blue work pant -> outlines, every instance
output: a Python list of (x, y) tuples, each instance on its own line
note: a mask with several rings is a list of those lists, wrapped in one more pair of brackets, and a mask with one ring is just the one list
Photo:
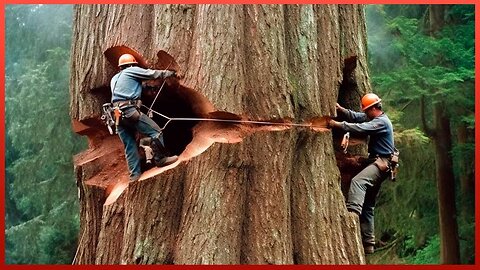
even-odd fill
[(382, 183), (387, 178), (387, 173), (381, 171), (373, 162), (353, 178), (350, 185), (346, 206), (349, 211), (357, 213), (360, 218), (360, 222), (362, 237), (363, 245), (375, 245), (374, 224), (374, 211), (376, 198)]
[(140, 159), (136, 139), (136, 133), (137, 131), (153, 139), (158, 138), (163, 146), (164, 144), (161, 128), (150, 118), (146, 115), (142, 113), (134, 107), (132, 107), (127, 109), (123, 110), (123, 117), (117, 129), (118, 134), (125, 147), (125, 154), (130, 174), (130, 180), (135, 181), (140, 177), (141, 173)]

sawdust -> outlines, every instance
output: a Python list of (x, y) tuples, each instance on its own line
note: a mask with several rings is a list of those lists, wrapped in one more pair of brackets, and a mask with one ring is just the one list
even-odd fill
[(312, 127), (312, 128), (314, 131), (318, 131), (320, 132), (329, 130), (328, 127), (328, 121), (332, 118), (328, 116), (321, 116), (323, 117), (319, 117), (313, 118), (307, 121), (307, 122), (311, 123)]
[(109, 185), (113, 185), (118, 182), (128, 180), (128, 172), (126, 173), (127, 166), (124, 156), (123, 146), (117, 136), (109, 136), (102, 139), (103, 144), (98, 144), (79, 154), (74, 157), (74, 163), (76, 168), (84, 178), (83, 181), (85, 185), (92, 185), (107, 189)]

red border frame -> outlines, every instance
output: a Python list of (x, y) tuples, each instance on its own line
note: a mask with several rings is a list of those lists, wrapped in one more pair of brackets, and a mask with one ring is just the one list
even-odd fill
[(449, 0), (441, 0), (423, 1), (407, 0), (393, 1), (390, 3), (385, 3), (388, 1), (382, 0), (336, 0), (313, 1), (311, 0), (287, 0), (283, 1), (269, 0), (244, 1), (226, 0), (189, 0), (185, 1), (177, 0), (164, 1), (158, 0), (143, 0), (139, 1), (117, 0), (101, 0), (97, 1), (93, 0), (46, 0), (42, 1), (28, 0), (6, 0), (4, 4), (475, 4), (479, 1), (471, 0), (459, 0), (455, 1)]
[[(0, 51), (0, 67), (1, 65), (0, 83), (2, 86), (2, 91), (0, 91), (0, 99), (1, 105), (0, 107), (5, 108), (5, 7), (3, 4), (0, 13), (0, 23), (1, 41), (2, 47)], [(2, 206), (0, 209), (0, 216), (5, 217), (5, 166), (5, 152), (4, 150), (0, 157), (0, 162), (2, 167), (1, 174), (2, 183), (0, 191), (0, 205)], [(0, 261), (3, 265), (5, 262), (5, 221), (4, 217), (1, 223), (0, 221), (0, 227), (1, 231), (0, 235), (2, 249), (0, 249)], [(0, 138), (1, 144), (5, 151), (5, 111), (3, 108), (0, 112), (0, 122), (3, 124), (1, 125)]]
[[(480, 239), (478, 236), (479, 231), (478, 224), (479, 219), (480, 215), (478, 209), (479, 203), (479, 199), (478, 197), (480, 188), (477, 183), (479, 179), (478, 171), (480, 163), (478, 159), (480, 156), (480, 151), (476, 143), (480, 137), (480, 132), (475, 124), (475, 184), (476, 182), (475, 189), (475, 247), (475, 265), (479, 265), (480, 261), (478, 252), (478, 248), (480, 243)], [(480, 36), (479, 24), (478, 19), (479, 19), (478, 15), (480, 11), (480, 5), (476, 3), (475, 10), (475, 72), (475, 123), (477, 123), (479, 119), (478, 116), (480, 109), (479, 85), (477, 80), (478, 70), (479, 70), (478, 61), (480, 55), (479, 51), (480, 47), (478, 43), (478, 40)]]
[[(0, 249), (0, 269), (63, 269), (67, 268), (74, 269), (123, 269), (127, 268), (156, 269), (193, 269), (209, 269), (213, 268), (230, 269), (277, 269), (281, 268), (288, 269), (292, 268), (301, 269), (397, 269), (413, 268), (418, 269), (476, 269), (480, 261), (477, 250), (480, 243), (478, 235), (479, 230), (476, 226), (475, 245), (475, 265), (361, 265), (319, 266), (307, 265), (264, 266), (252, 265), (218, 266), (184, 266), (178, 265), (172, 266), (164, 265), (134, 266), (112, 265), (108, 266), (98, 265), (9, 265), (5, 264), (5, 226), (5, 219), (0, 224), (2, 232), (0, 237), (2, 249)], [(107, 1), (83, 0), (79, 1), (53, 0), (38, 1), (28, 0), (6, 0), (2, 6), (0, 13), (0, 30), (2, 47), (0, 53), (0, 63), (1, 67), (0, 82), (3, 86), (3, 91), (0, 91), (1, 107), (5, 108), (5, 5), (10, 4), (86, 4), (132, 4), (134, 1)], [(245, 4), (362, 4), (386, 4), (385, 0), (349, 1), (328, 0), (320, 2), (312, 1), (274, 1), (270, 0), (264, 1), (210, 1), (206, 0), (188, 1), (175, 0), (167, 1), (153, 1), (142, 1), (142, 4)], [(438, 0), (430, 2), (426, 1), (416, 1), (407, 0), (403, 1), (396, 1), (387, 4), (475, 4), (475, 14), (480, 13), (480, 6), (474, 0), (462, 1), (458, 1)], [(5, 212), (5, 150), (0, 157), (0, 161), (2, 168), (1, 174), (2, 184), (2, 189), (0, 189), (0, 206), (1, 204), (0, 215), (4, 216)], [(0, 109), (0, 120), (2, 123), (0, 130), (0, 141), (5, 148), (5, 109)], [(480, 99), (479, 95), (480, 91), (477, 81), (475, 81), (475, 111), (480, 112)], [(476, 209), (475, 213), (476, 225), (480, 215), (477, 209), (479, 200), (478, 196), (480, 188), (478, 183), (475, 188), (476, 194), (475, 203)], [(480, 152), (479, 148), (475, 146), (475, 168), (478, 172)], [(475, 26), (475, 41), (479, 38), (479, 29), (478, 16), (476, 15)], [(480, 47), (476, 41), (475, 46), (475, 56), (477, 60), (480, 55), (479, 51)], [(480, 138), (480, 133), (477, 128), (475, 131), (475, 142)], [(475, 69), (475, 74), (478, 75), (478, 67), (476, 64)], [(475, 174), (475, 179), (477, 183), (479, 179), (478, 174)], [(478, 121), (477, 112), (474, 119)]]

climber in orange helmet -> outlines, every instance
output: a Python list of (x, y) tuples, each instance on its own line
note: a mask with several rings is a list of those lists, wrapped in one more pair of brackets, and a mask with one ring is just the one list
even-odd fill
[(382, 183), (387, 177), (389, 171), (392, 167), (391, 159), (397, 152), (394, 145), (393, 127), (391, 121), (382, 109), (381, 99), (375, 94), (370, 93), (363, 96), (361, 100), (361, 108), (363, 112), (357, 112), (343, 108), (337, 102), (336, 107), (338, 114), (343, 116), (348, 121), (338, 122), (334, 120), (329, 120), (328, 125), (331, 128), (338, 128), (348, 132), (369, 135), (368, 152), (369, 152), (368, 161), (369, 165), (354, 177), (351, 182), (346, 203), (347, 210), (357, 214), (360, 218), (362, 237), (365, 253), (373, 253), (375, 241), (374, 230), (374, 209), (376, 197)]
[(176, 76), (175, 71), (167, 70), (159, 70), (145, 69), (138, 66), (138, 62), (132, 54), (122, 54), (117, 62), (121, 71), (112, 77), (110, 85), (112, 93), (112, 97), (111, 101), (114, 106), (119, 108), (121, 112), (121, 119), (117, 128), (118, 134), (125, 147), (125, 154), (130, 174), (130, 181), (138, 180), (141, 174), (140, 159), (138, 152), (138, 148), (135, 137), (137, 131), (148, 136), (151, 140), (151, 147), (153, 150), (153, 159), (156, 166), (160, 167), (175, 163), (178, 159), (177, 155), (170, 156), (165, 147), (161, 128), (149, 117), (140, 111), (142, 87), (142, 81), (159, 78), (167, 79), (165, 78)]

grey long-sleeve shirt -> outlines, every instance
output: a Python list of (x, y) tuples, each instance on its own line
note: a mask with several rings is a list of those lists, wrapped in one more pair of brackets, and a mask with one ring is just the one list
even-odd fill
[(110, 83), (112, 94), (112, 103), (117, 101), (134, 100), (141, 98), (142, 88), (142, 81), (159, 78), (165, 78), (170, 71), (163, 70), (159, 70), (145, 69), (137, 66), (133, 66), (125, 69), (113, 76)]
[(391, 122), (387, 115), (383, 113), (370, 121), (365, 113), (353, 111), (346, 109), (342, 111), (348, 122), (344, 121), (341, 124), (342, 129), (349, 132), (354, 132), (362, 134), (369, 135), (368, 151), (370, 155), (377, 155), (386, 156), (392, 154), (394, 151), (394, 146), (393, 127)]

